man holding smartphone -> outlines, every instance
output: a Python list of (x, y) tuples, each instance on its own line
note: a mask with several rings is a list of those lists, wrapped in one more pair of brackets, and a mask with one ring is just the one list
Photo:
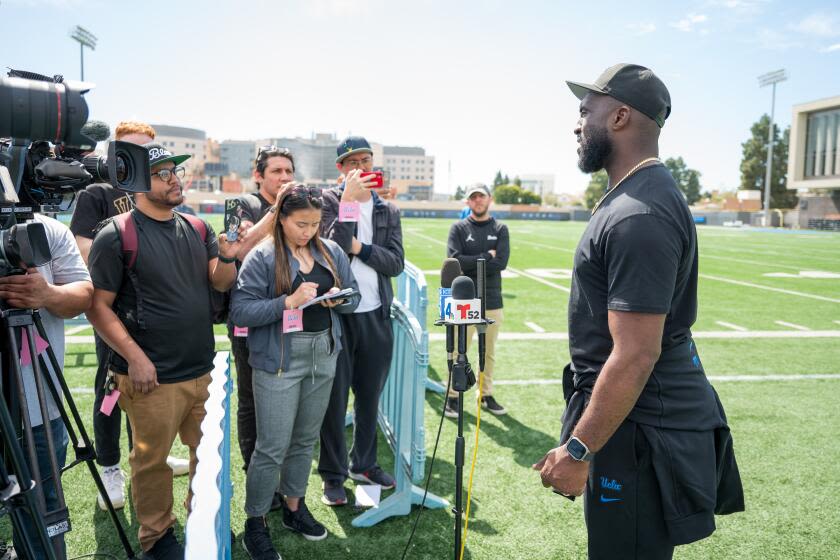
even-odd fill
[[(391, 278), (400, 274), (404, 267), (404, 254), (399, 210), (376, 192), (382, 185), (381, 175), (373, 174), (373, 153), (368, 142), (362, 137), (350, 136), (337, 147), (336, 167), (345, 177), (344, 183), (336, 189), (325, 191), (321, 225), (322, 236), (338, 243), (351, 259), (351, 269), (358, 283), (361, 300), (354, 313), (340, 316), (343, 323), (343, 349), (339, 357), (330, 401), (321, 430), (320, 456), (318, 470), (324, 482), (323, 503), (333, 506), (348, 503), (344, 483), (348, 476), (357, 481), (379, 485), (386, 489), (394, 488), (394, 478), (378, 466), (377, 459), (377, 414), (379, 398), (387, 377), (392, 356), (393, 336), (390, 318), (390, 307), (393, 296)], [(354, 431), (349, 463), (344, 433), (348, 398), (351, 387), (354, 393)]]

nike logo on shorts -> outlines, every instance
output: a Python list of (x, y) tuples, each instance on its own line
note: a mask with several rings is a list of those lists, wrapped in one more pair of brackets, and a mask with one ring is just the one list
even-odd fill
[(602, 495), (601, 493), (600, 498), (600, 502), (605, 503), (615, 502), (623, 500), (620, 498), (607, 498)]

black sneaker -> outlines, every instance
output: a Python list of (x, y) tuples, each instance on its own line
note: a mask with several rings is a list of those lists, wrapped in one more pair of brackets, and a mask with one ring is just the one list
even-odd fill
[(447, 397), (444, 411), (444, 415), (449, 418), (458, 418), (458, 398)]
[(343, 481), (337, 480), (324, 480), (323, 485), (323, 493), (321, 499), (322, 503), (329, 506), (340, 506), (345, 505), (348, 501), (346, 492)]
[(264, 517), (249, 517), (246, 521), (244, 534), (242, 538), (242, 545), (248, 557), (254, 560), (281, 560), (281, 556), (274, 548), (266, 521)]
[(279, 491), (275, 491), (274, 496), (273, 494), (272, 501), (270, 507), (270, 511), (277, 511), (281, 509), (284, 503), (284, 499), (283, 495)]
[(371, 484), (376, 484), (387, 490), (395, 488), (395, 479), (389, 474), (385, 472), (382, 468), (377, 465), (365, 472), (359, 473), (350, 472), (350, 477), (354, 480)]
[(487, 409), (488, 411), (497, 416), (503, 415), (507, 414), (507, 410), (495, 400), (493, 396), (486, 396), (482, 398), (482, 407)]
[(327, 537), (327, 531), (325, 527), (314, 519), (307, 507), (304, 498), (300, 498), (298, 510), (293, 512), (288, 507), (286, 502), (283, 503), (283, 526), (290, 530), (301, 533), (304, 538), (311, 541), (319, 541)]
[(174, 530), (171, 526), (160, 539), (156, 541), (151, 549), (145, 552), (143, 558), (147, 560), (183, 560), (185, 552), (183, 546), (177, 540), (174, 534)]

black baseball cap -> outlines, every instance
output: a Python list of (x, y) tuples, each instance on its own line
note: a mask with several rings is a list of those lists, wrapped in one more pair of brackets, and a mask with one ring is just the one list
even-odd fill
[(149, 156), (150, 168), (162, 163), (171, 161), (177, 166), (191, 157), (189, 154), (181, 155), (176, 155), (159, 143), (152, 142), (144, 145), (144, 146), (148, 151)]
[(372, 154), (373, 152), (367, 140), (360, 136), (349, 136), (342, 141), (337, 148), (337, 154), (336, 163), (340, 163), (348, 156), (358, 153), (368, 153)]
[(671, 101), (667, 86), (649, 69), (640, 65), (621, 63), (607, 69), (591, 84), (567, 81), (567, 84), (577, 98), (582, 99), (591, 92), (607, 95), (641, 112), (656, 122), (660, 128), (664, 126), (665, 121), (671, 113)]

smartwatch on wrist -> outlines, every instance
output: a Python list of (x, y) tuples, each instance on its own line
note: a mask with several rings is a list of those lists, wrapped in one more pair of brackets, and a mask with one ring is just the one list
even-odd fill
[(591, 461), (595, 453), (591, 453), (586, 445), (581, 440), (574, 436), (573, 436), (566, 442), (566, 449), (571, 458), (577, 461), (582, 462), (587, 461), (585, 462)]
[(235, 257), (229, 258), (225, 257), (220, 254), (218, 258), (222, 263), (229, 264), (233, 263), (237, 260), (236, 259)]

